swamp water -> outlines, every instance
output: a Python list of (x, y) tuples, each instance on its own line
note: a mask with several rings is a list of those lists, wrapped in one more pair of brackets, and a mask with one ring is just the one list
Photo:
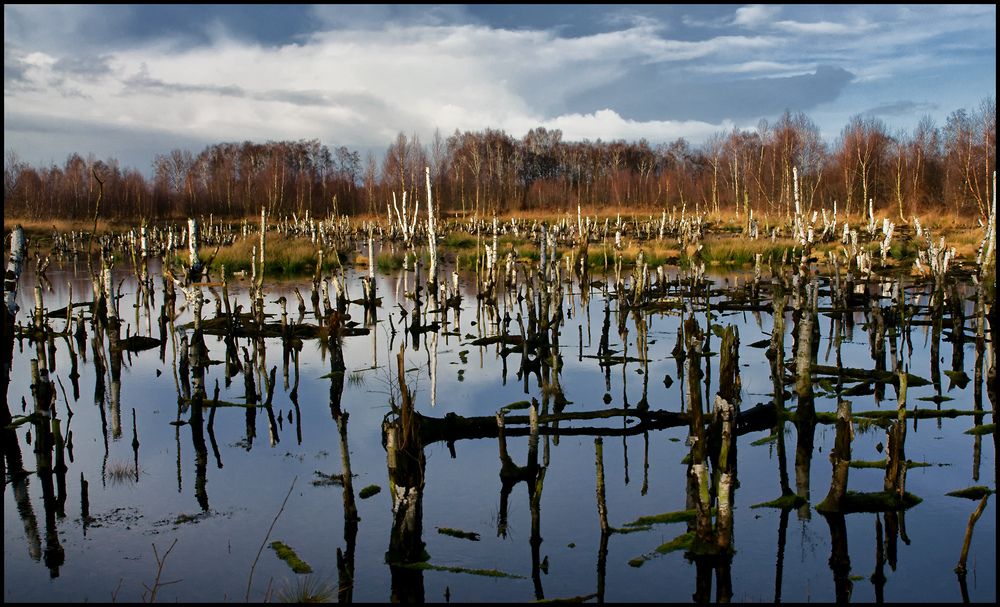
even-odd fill
[[(72, 323), (59, 310), (92, 294), (87, 265), (51, 267), (43, 279), (24, 271), (19, 290), (21, 336), (15, 339), (6, 403), (16, 422), (48, 397), (51, 410), (5, 433), (4, 592), (6, 601), (254, 601), (287, 599), (309, 589), (339, 601), (524, 602), (545, 598), (649, 602), (731, 599), (749, 601), (996, 601), (996, 500), (990, 496), (970, 538), (966, 574), (956, 574), (975, 500), (946, 494), (973, 486), (996, 487), (995, 433), (967, 434), (975, 426), (994, 423), (985, 377), (994, 356), (989, 325), (983, 331), (974, 284), (952, 284), (935, 293), (932, 284), (861, 282), (845, 310), (829, 278), (815, 278), (808, 286), (767, 275), (755, 288), (753, 273), (695, 277), (670, 271), (659, 293), (630, 309), (628, 294), (616, 295), (613, 275), (539, 281), (490, 302), (477, 299), (474, 276), (461, 275), (449, 306), (412, 298), (414, 272), (376, 273), (375, 320), (357, 303), (348, 303), (341, 318), (344, 373), (310, 301), (312, 283), (264, 283), (267, 323), (280, 323), (284, 297), (287, 323), (312, 324), (309, 334), (225, 338), (210, 331), (222, 296), (219, 284), (202, 285), (205, 353), (195, 349), (194, 307), (178, 289), (172, 317), (159, 324), (165, 294), (157, 272), (153, 292), (143, 295), (131, 269), (117, 268), (119, 336), (91, 323), (89, 306), (74, 307)], [(700, 441), (719, 442), (696, 429), (689, 411), (697, 407), (707, 428), (720, 382), (724, 328), (736, 328), (739, 410), (727, 468), (732, 518), (718, 517), (716, 484), (704, 502), (687, 475), (692, 454), (714, 472), (718, 451), (697, 450)], [(851, 492), (881, 493), (888, 483), (885, 469), (858, 463), (885, 461), (898, 440), (905, 440), (905, 492), (921, 501), (885, 510), (841, 500), (838, 513), (817, 510), (836, 492), (832, 460), (854, 460), (837, 474)], [(777, 282), (788, 286), (782, 331), (775, 332), (772, 299)], [(49, 332), (32, 336), (35, 286), (42, 294)], [(713, 555), (691, 551), (689, 532), (700, 532), (723, 548)], [(233, 279), (227, 286), (232, 307), (251, 308), (246, 284)], [(409, 393), (418, 419), (413, 433), (397, 421)], [(361, 298), (363, 270), (344, 273), (349, 298)], [(905, 421), (896, 423), (900, 381), (895, 369), (906, 369)], [(806, 504), (760, 507), (786, 492), (804, 496)], [(811, 345), (804, 368), (795, 357), (801, 340)], [(949, 410), (957, 414), (915, 418), (912, 412)], [(162, 335), (162, 345), (125, 338)], [(683, 511), (679, 520), (642, 518)], [(401, 560), (424, 562), (424, 568), (399, 566)], [(798, 412), (811, 398), (816, 415)], [(307, 302), (299, 313), (296, 286)]]

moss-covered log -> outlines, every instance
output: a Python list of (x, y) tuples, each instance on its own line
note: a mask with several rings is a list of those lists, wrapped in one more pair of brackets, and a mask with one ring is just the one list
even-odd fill
[(831, 510), (825, 501), (815, 507), (816, 511), (822, 513), (836, 512), (840, 514), (845, 514), (861, 512), (879, 512), (905, 510), (921, 502), (923, 499), (907, 492), (901, 495), (896, 493), (878, 492), (861, 492), (847, 491), (840, 500), (839, 510)]

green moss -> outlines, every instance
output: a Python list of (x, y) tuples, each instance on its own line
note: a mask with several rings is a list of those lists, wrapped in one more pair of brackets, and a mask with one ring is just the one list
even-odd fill
[(359, 496), (362, 499), (366, 499), (375, 495), (379, 493), (381, 490), (380, 486), (376, 485), (369, 485), (364, 488), (360, 491)]
[(784, 495), (774, 500), (760, 504), (752, 505), (751, 508), (775, 508), (785, 510), (797, 509), (809, 502), (805, 498), (796, 494), (790, 494)]
[(298, 557), (292, 548), (279, 541), (274, 541), (269, 545), (276, 553), (278, 557), (285, 561), (291, 568), (293, 572), (301, 574), (313, 572), (312, 568), (300, 559)]
[(921, 397), (916, 399), (922, 401), (933, 402), (934, 404), (939, 405), (944, 402), (950, 401), (955, 399), (950, 397), (941, 395), (935, 395), (927, 397)]
[(459, 573), (465, 573), (487, 577), (500, 578), (525, 579), (525, 577), (520, 575), (504, 572), (497, 569), (474, 569), (459, 567), (446, 567), (433, 565), (426, 561), (405, 564), (397, 563), (392, 563), (392, 565), (413, 570), (428, 571), (426, 570)]
[(671, 541), (661, 545), (656, 548), (656, 553), (661, 555), (680, 550), (684, 550), (690, 548), (694, 535), (694, 531), (683, 534)]
[(849, 467), (858, 469), (869, 468), (885, 469), (886, 464), (886, 460), (869, 461), (861, 460), (850, 460)]
[(674, 539), (657, 547), (653, 553), (634, 558), (628, 561), (629, 565), (636, 568), (640, 567), (647, 561), (653, 558), (660, 556), (679, 550), (686, 550), (690, 549), (694, 536), (694, 531), (679, 535)]
[[(862, 469), (866, 468), (885, 469), (886, 464), (886, 460), (867, 461), (865, 460), (851, 460), (849, 464), (850, 468)], [(907, 460), (907, 468), (929, 467), (933, 465), (925, 462), (914, 462), (911, 460)]]
[(965, 489), (955, 491), (946, 493), (948, 496), (964, 498), (974, 500), (980, 500), (984, 496), (993, 493), (988, 487), (982, 486), (973, 486)]
[(973, 428), (965, 431), (964, 434), (977, 435), (981, 435), (992, 434), (996, 432), (996, 428), (995, 423), (992, 424), (980, 425)]
[(758, 446), (770, 443), (776, 441), (778, 435), (771, 435), (766, 437), (765, 437), (752, 442), (751, 445), (754, 446)]
[[(691, 510), (677, 511), (654, 515), (641, 517), (632, 522), (624, 524), (624, 527), (649, 527), (656, 524), (664, 524), (693, 521), (696, 516), (696, 511), (692, 508)], [(712, 509), (713, 514), (716, 509)]]
[(825, 500), (815, 507), (818, 513), (837, 512), (845, 514), (859, 512), (883, 512), (893, 510), (907, 509), (921, 502), (921, 498), (907, 492), (901, 496), (893, 492), (861, 492), (847, 491), (838, 506)]
[(531, 405), (530, 401), (525, 400), (523, 401), (518, 401), (501, 407), (502, 411), (520, 410), (529, 409)]

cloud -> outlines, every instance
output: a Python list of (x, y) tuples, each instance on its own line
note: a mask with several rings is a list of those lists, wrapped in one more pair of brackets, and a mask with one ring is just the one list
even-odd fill
[(864, 106), (891, 116), (922, 109), (897, 100), (924, 98), (918, 87), (947, 82), (956, 92), (963, 70), (978, 69), (980, 87), (995, 89), (995, 7), (907, 6), (883, 5), (829, 9), (821, 6), (555, 6), (295, 6), (248, 10), (244, 7), (172, 5), (117, 7), (83, 5), (57, 9), (5, 5), (5, 141), (8, 116), (30, 116), (39, 123), (91, 125), (113, 135), (135, 127), (145, 135), (208, 143), (221, 141), (313, 138), (354, 148), (383, 147), (400, 131), (429, 140), (436, 126), (444, 133), (499, 127), (518, 137), (532, 127), (562, 128), (567, 137), (674, 139), (681, 135), (695, 143), (721, 125), (755, 123), (757, 118), (815, 109), (825, 117), (846, 97), (854, 104), (846, 113), (853, 116)]
[(607, 141), (615, 139), (635, 140), (644, 139), (653, 142), (668, 142), (680, 138), (699, 140), (703, 139), (715, 132), (730, 130), (734, 124), (728, 120), (713, 124), (699, 121), (683, 121), (661, 120), (639, 121), (625, 119), (612, 109), (603, 109), (592, 113), (584, 114), (575, 113), (563, 115), (537, 123), (526, 121), (515, 132), (519, 134), (540, 125), (548, 129), (562, 129), (564, 141), (601, 140)]
[(773, 23), (778, 14), (781, 12), (781, 8), (773, 5), (752, 5), (739, 8), (735, 11), (735, 16), (733, 20), (733, 25), (756, 29)]
[(825, 21), (807, 23), (784, 20), (773, 23), (773, 27), (784, 31), (803, 36), (814, 35), (829, 35), (833, 36), (858, 35), (873, 31), (878, 25), (862, 21), (851, 24), (847, 24)]
[(914, 115), (916, 114), (923, 115), (939, 109), (938, 104), (930, 102), (920, 102), (909, 100), (900, 100), (879, 105), (861, 113), (872, 116), (891, 116)]
[(53, 72), (90, 81), (94, 81), (112, 74), (111, 62), (114, 58), (110, 55), (81, 55), (79, 56), (64, 56), (55, 61), (52, 66)]
[(787, 109), (794, 111), (805, 111), (835, 100), (853, 79), (853, 74), (841, 68), (820, 65), (811, 73), (781, 77), (740, 79), (736, 80), (670, 80), (661, 76), (656, 69), (649, 69), (622, 79), (609, 86), (587, 92), (570, 103), (571, 108), (588, 107), (601, 100), (609, 102), (621, 115), (640, 121), (663, 120), (697, 121), (717, 124), (726, 119), (743, 120), (778, 114)]
[(28, 73), (31, 66), (24, 61), (23, 54), (10, 44), (6, 42), (4, 44), (4, 84), (5, 94), (8, 89), (13, 89), (25, 87), (29, 87), (31, 84)]

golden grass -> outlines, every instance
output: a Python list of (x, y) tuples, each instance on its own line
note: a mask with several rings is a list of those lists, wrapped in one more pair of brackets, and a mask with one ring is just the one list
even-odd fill
[[(74, 231), (89, 233), (94, 230), (94, 221), (68, 220), (62, 219), (40, 220), (29, 220), (4, 218), (4, 233), (9, 233), (15, 225), (20, 225), (28, 238), (43, 242), (47, 239), (50, 239), (55, 231), (65, 235)], [(97, 233), (106, 233), (110, 231), (123, 229), (125, 226), (99, 219), (97, 226)]]
[[(781, 256), (781, 249), (796, 246), (790, 239), (779, 239), (776, 243), (765, 237), (753, 242), (735, 236), (742, 231), (746, 217), (729, 209), (717, 214), (706, 214), (702, 208), (707, 227), (701, 258), (716, 264), (751, 264), (756, 253)], [(975, 259), (984, 231), (977, 212), (964, 215), (925, 209), (917, 215), (922, 226), (930, 231), (936, 246), (944, 236), (946, 246), (955, 248), (959, 259)], [(280, 236), (267, 238), (264, 275), (294, 275), (314, 272), (317, 261), (317, 249), (308, 238), (285, 238)], [(5, 233), (19, 223), (33, 243), (44, 245), (56, 230), (63, 234), (73, 231), (92, 232), (94, 223), (87, 220), (31, 220), (4, 218)], [(645, 242), (640, 245), (629, 244), (621, 253), (624, 262), (632, 263), (642, 247), (650, 264), (688, 258), (693, 251), (680, 251), (673, 239)], [(466, 217), (442, 221), (441, 247), (464, 252), (458, 258), (468, 261), (475, 258), (476, 236), (461, 231), (471, 214)], [(583, 214), (602, 226), (605, 220), (615, 222), (620, 215), (623, 221), (658, 221), (663, 209), (621, 209), (612, 206), (582, 207)], [(259, 238), (252, 236), (220, 249), (213, 266), (224, 264), (229, 271), (250, 271), (253, 247), (259, 244)], [(506, 213), (498, 217), (503, 223), (513, 219), (554, 223), (564, 220), (576, 222), (578, 212), (574, 209), (563, 212), (536, 210)], [(538, 260), (537, 245), (526, 239), (501, 236), (501, 256), (513, 247), (520, 258)], [(783, 213), (755, 214), (762, 236), (776, 226), (787, 227), (787, 219)], [(99, 219), (97, 229), (98, 234), (135, 228), (135, 224)], [(324, 257), (324, 272), (348, 261), (349, 253), (327, 251)], [(837, 217), (839, 226), (846, 220), (851, 226), (861, 227), (868, 218), (859, 212), (847, 217), (841, 210)], [(908, 257), (916, 247), (926, 247), (924, 238), (903, 246), (894, 244), (893, 254)], [(587, 254), (591, 265), (603, 265), (604, 251), (592, 244)], [(887, 215), (884, 210), (878, 217), (887, 216), (900, 227), (907, 226), (912, 235), (912, 214), (902, 223), (894, 211)], [(376, 255), (376, 264), (385, 267), (395, 267), (399, 261), (395, 258), (380, 259)], [(818, 246), (818, 252), (840, 248), (838, 241)], [(673, 206), (665, 210), (671, 218), (679, 219), (680, 209)], [(492, 245), (492, 238), (482, 238), (482, 246)], [(351, 223), (364, 220), (366, 216), (354, 216)], [(695, 214), (691, 204), (686, 210), (688, 217)], [(203, 258), (211, 254), (206, 245), (203, 249)], [(559, 251), (560, 259), (570, 251)], [(609, 251), (609, 264), (615, 256)], [(368, 261), (359, 256), (357, 262)]]

